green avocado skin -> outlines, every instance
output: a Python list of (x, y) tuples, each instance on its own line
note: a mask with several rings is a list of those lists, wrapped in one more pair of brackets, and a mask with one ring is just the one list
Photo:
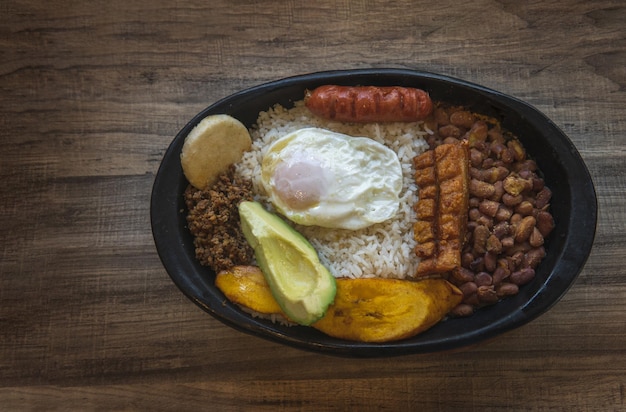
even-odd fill
[(257, 262), (267, 281), (274, 297), (285, 313), (293, 321), (302, 325), (309, 325), (324, 317), (329, 305), (334, 301), (336, 291), (336, 281), (332, 274), (320, 262), (317, 252), (305, 238), (277, 215), (269, 212), (258, 202), (244, 201), (238, 206), (242, 230), (247, 241), (254, 250)]

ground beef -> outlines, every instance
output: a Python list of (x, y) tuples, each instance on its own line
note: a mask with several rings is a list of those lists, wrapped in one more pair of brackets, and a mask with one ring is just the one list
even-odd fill
[(190, 185), (186, 188), (184, 196), (188, 211), (187, 220), (189, 229), (194, 238), (194, 243), (196, 256), (200, 263), (211, 268), (217, 273), (222, 270), (228, 269), (236, 265), (247, 265), (252, 263), (254, 254), (244, 237), (240, 227), (238, 209), (238, 204), (245, 200), (252, 200), (252, 183), (235, 175), (233, 166), (228, 171), (220, 176), (215, 184), (209, 188), (204, 190), (197, 189)]

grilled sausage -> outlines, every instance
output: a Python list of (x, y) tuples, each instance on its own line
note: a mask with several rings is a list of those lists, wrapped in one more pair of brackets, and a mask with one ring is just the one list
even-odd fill
[(325, 85), (317, 88), (312, 91), (307, 91), (305, 97), (305, 105), (312, 113), (323, 118), (336, 121), (365, 123), (370, 122), (408, 122), (422, 120), (432, 113), (433, 105), (428, 93), (420, 89), (395, 86), (391, 87), (359, 86), (355, 87), (331, 85)]

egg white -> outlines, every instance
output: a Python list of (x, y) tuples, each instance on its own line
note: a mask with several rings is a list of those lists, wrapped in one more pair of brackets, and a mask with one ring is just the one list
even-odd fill
[(301, 225), (343, 229), (358, 230), (392, 218), (398, 210), (400, 201), (399, 196), (402, 189), (402, 168), (396, 153), (384, 145), (366, 137), (354, 137), (318, 128), (310, 127), (291, 132), (273, 143), (264, 154), (261, 167), (261, 180), (271, 202), (279, 212), (292, 221)]

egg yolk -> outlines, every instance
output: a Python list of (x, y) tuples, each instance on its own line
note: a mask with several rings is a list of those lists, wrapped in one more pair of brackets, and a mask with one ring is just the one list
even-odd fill
[(302, 210), (307, 209), (319, 204), (320, 200), (328, 192), (328, 187), (324, 168), (317, 162), (312, 159), (298, 159), (290, 162), (282, 163), (276, 168), (274, 176), (274, 186), (277, 196), (287, 205), (294, 210)]

